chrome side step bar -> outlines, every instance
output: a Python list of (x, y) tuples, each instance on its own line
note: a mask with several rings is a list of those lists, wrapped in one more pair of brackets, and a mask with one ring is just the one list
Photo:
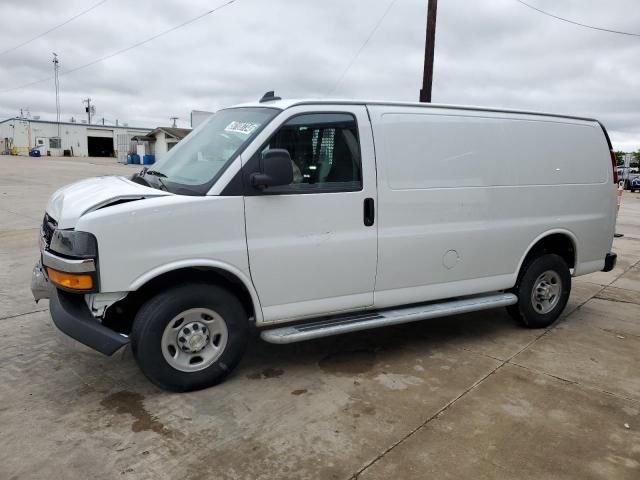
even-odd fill
[(366, 312), (336, 319), (329, 319), (261, 331), (261, 338), (269, 343), (282, 344), (292, 343), (352, 332), (440, 317), (512, 305), (518, 302), (516, 295), (509, 293), (499, 293), (487, 295), (476, 296), (442, 302), (389, 310)]

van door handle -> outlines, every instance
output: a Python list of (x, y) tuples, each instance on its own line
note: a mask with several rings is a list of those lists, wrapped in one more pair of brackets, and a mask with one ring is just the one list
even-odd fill
[(374, 224), (375, 215), (374, 198), (366, 198), (364, 201), (364, 206), (363, 210), (364, 218), (364, 225), (368, 227)]

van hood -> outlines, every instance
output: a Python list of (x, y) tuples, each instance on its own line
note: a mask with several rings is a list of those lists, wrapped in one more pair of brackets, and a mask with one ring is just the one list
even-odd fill
[(57, 222), (58, 228), (63, 229), (73, 228), (80, 217), (85, 214), (103, 207), (115, 202), (139, 200), (146, 198), (172, 195), (174, 194), (138, 184), (124, 177), (112, 176), (105, 176), (86, 179), (64, 187), (54, 193), (49, 200), (46, 211), (49, 216)]

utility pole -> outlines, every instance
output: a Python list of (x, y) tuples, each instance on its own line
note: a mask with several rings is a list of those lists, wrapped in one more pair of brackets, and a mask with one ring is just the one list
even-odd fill
[(54, 52), (52, 52), (53, 56), (54, 74), (55, 85), (56, 103), (56, 109), (57, 131), (57, 137), (60, 138), (60, 111), (59, 88), (59, 74), (58, 76), (59, 68), (59, 64), (58, 55)]
[(91, 99), (89, 98), (85, 99), (83, 101), (84, 104), (85, 102), (86, 106), (85, 110), (88, 116), (88, 124), (91, 124), (91, 116), (92, 112)]
[(428, 0), (427, 23), (426, 32), (425, 55), (423, 77), (423, 84), (420, 93), (420, 102), (427, 103), (431, 103), (434, 59), (435, 36), (436, 28), (437, 4), (437, 0)]
[(179, 118), (180, 117), (170, 117), (170, 119), (172, 122), (172, 126), (173, 128), (177, 128), (177, 123), (176, 123)]

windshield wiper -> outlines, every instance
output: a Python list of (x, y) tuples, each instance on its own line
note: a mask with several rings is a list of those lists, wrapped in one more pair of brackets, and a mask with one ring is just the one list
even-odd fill
[(156, 177), (157, 180), (159, 185), (161, 186), (163, 190), (168, 191), (168, 189), (165, 183), (162, 179), (163, 178), (168, 178), (166, 177), (168, 176), (161, 172), (154, 170), (148, 170), (146, 167), (141, 173), (142, 176), (149, 175)]
[(149, 175), (155, 176), (163, 178), (168, 178), (166, 177), (168, 176), (163, 173), (155, 170), (151, 170), (145, 169), (142, 174), (144, 175), (148, 174)]

